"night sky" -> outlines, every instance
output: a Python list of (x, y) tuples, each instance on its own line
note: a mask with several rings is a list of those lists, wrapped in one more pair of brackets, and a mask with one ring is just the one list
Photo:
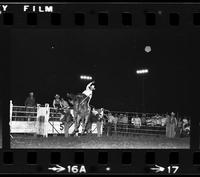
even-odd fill
[[(77, 93), (83, 92), (88, 82), (79, 80), (80, 74), (88, 74), (94, 76), (96, 83), (96, 90), (94, 93), (91, 104), (98, 108), (103, 107), (111, 110), (124, 111), (142, 111), (142, 77), (136, 76), (136, 69), (143, 67), (150, 69), (148, 75), (144, 77), (145, 93), (145, 104), (146, 112), (177, 112), (184, 114), (188, 114), (190, 93), (189, 82), (191, 75), (191, 65), (193, 58), (191, 54), (195, 48), (191, 48), (195, 43), (196, 39), (179, 31), (164, 30), (159, 32), (155, 30), (109, 29), (46, 29), (12, 29), (11, 34), (11, 49), (10, 53), (11, 63), (11, 98), (16, 105), (23, 105), (27, 96), (30, 91), (34, 91), (37, 102), (41, 104), (47, 103), (51, 104), (56, 92), (65, 98), (66, 92)], [(152, 49), (151, 53), (146, 53), (144, 49), (146, 45), (150, 45)]]

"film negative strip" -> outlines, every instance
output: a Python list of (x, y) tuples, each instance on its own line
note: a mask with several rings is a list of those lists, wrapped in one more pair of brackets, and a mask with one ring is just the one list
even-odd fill
[(198, 92), (198, 67), (200, 32), (200, 3), (185, 3), (109, 2), (89, 2), (85, 3), (75, 2), (61, 3), (56, 2), (42, 3), (5, 3), (0, 3), (0, 47), (1, 65), (0, 78), (1, 82), (0, 95), (1, 124), (0, 142), (1, 146), (0, 155), (0, 173), (23, 174), (27, 173), (36, 174), (154, 174), (200, 174), (199, 127), (199, 122), (195, 99)]

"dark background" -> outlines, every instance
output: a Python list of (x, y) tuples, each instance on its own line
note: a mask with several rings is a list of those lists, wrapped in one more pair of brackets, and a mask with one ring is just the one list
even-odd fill
[[(23, 105), (27, 96), (30, 91), (34, 91), (37, 102), (41, 104), (47, 103), (51, 104), (55, 94), (58, 93), (64, 98), (67, 92), (75, 94), (84, 90), (88, 82), (81, 81), (78, 77), (82, 74), (88, 74), (94, 76), (96, 83), (96, 88), (91, 103), (96, 107), (103, 107), (111, 110), (126, 111), (143, 111), (142, 104), (142, 77), (136, 76), (136, 69), (144, 68), (148, 68), (149, 72), (145, 78), (145, 104), (146, 112), (158, 112), (162, 113), (171, 112), (188, 115), (191, 103), (187, 101), (191, 95), (190, 82), (192, 67), (192, 63), (195, 57), (191, 57), (192, 48), (190, 46), (195, 45), (195, 38), (183, 32), (166, 30), (160, 31), (153, 30), (113, 29), (114, 30), (102, 29), (95, 30), (91, 29), (71, 29), (66, 30), (40, 29), (25, 29), (13, 29), (11, 32), (11, 50), (10, 54), (11, 58), (11, 77), (10, 81), (11, 87), (11, 98), (15, 105)], [(146, 53), (144, 49), (146, 45), (150, 45), (152, 49), (151, 53)]]

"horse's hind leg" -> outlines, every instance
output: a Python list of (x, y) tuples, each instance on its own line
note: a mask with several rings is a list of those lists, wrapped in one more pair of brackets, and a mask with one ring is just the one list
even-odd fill
[(74, 121), (74, 132), (73, 130), (72, 135), (74, 135), (78, 132), (78, 128), (76, 127), (78, 127), (77, 123), (78, 125), (77, 120), (78, 116), (76, 112), (74, 112), (73, 123)]
[(83, 120), (82, 127), (82, 134), (86, 131), (86, 127), (89, 119), (89, 117), (90, 116), (86, 115)]
[(75, 127), (74, 131), (75, 133), (80, 131), (78, 130), (80, 125), (80, 121), (81, 119), (79, 115), (78, 114), (75, 122)]

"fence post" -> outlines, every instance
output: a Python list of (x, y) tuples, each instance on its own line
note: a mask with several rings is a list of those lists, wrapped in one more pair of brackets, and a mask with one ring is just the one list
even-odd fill
[(10, 132), (11, 134), (11, 129), (12, 119), (13, 105), (12, 100), (10, 100), (10, 119), (9, 124), (10, 128)]
[(40, 105), (41, 104), (37, 104), (37, 108), (36, 112), (37, 110), (36, 123), (36, 131), (34, 135), (36, 138), (39, 133), (39, 129), (38, 116), (38, 112)]
[(50, 109), (49, 104), (46, 103), (45, 105), (46, 111), (44, 123), (44, 137), (48, 137), (48, 122), (50, 114)]

